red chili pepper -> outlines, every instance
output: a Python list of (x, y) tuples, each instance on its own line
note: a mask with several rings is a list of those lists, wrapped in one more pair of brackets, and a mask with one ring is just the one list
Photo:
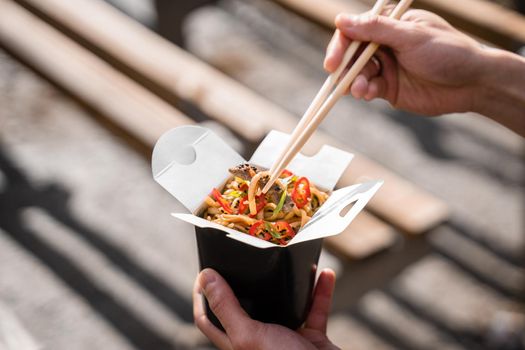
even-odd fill
[(224, 199), (219, 191), (215, 188), (212, 190), (212, 194), (215, 199), (227, 213), (232, 214), (233, 214), (233, 211), (228, 202)]
[(244, 196), (242, 196), (239, 201), (238, 211), (238, 215), (239, 214), (243, 215), (246, 211), (248, 208), (247, 200), (246, 199), (246, 195)]
[(279, 221), (274, 223), (274, 227), (276, 231), (280, 234), (281, 234), (281, 238), (289, 237), (292, 238), (295, 234), (295, 232), (288, 222), (283, 221)]
[[(280, 221), (272, 224), (263, 220), (259, 220), (252, 224), (250, 228), (248, 233), (253, 236), (262, 239), (283, 245), (285, 245), (295, 236), (295, 232), (292, 228), (288, 223), (284, 221)], [(282, 236), (277, 239), (274, 235), (278, 233)], [(273, 234), (267, 231), (269, 230), (274, 231)], [(269, 225), (273, 225), (270, 230)]]
[(286, 169), (284, 170), (283, 170), (280, 177), (285, 178), (293, 175), (293, 173)]
[(307, 204), (311, 197), (310, 185), (308, 179), (305, 177), (300, 177), (297, 181), (292, 192), (292, 199), (298, 208), (301, 209)]
[(257, 235), (262, 227), (263, 223), (263, 220), (259, 220), (253, 224), (252, 225), (249, 230), (249, 234), (253, 236), (257, 237)]
[(247, 191), (249, 187), (246, 183), (242, 183), (239, 187), (239, 190), (242, 191)]
[(254, 217), (264, 208), (267, 203), (266, 199), (264, 194), (260, 194), (262, 195), (256, 196), (255, 201), (256, 199), (256, 214), (254, 215), (248, 215), (253, 218)]
[(256, 197), (256, 203), (258, 202), (257, 206), (256, 204), (256, 209), (257, 213), (263, 209), (267, 203), (266, 199), (264, 194), (262, 194)]
[(278, 240), (280, 245), (285, 245), (294, 237), (296, 233), (288, 223), (283, 221), (279, 221), (281, 222), (276, 222), (274, 225), (275, 230), (281, 235), (280, 239)]

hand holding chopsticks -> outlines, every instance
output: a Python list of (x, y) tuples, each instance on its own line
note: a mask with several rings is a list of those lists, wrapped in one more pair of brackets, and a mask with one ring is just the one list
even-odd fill
[[(369, 43), (363, 52), (341, 79), (341, 74), (352, 59), (361, 44), (359, 41), (353, 41), (345, 52), (342, 62), (336, 70), (329, 76), (294, 130), (290, 139), (287, 145), (274, 163), (270, 170), (270, 179), (261, 192), (266, 193), (275, 181), (290, 162), (301, 149), (329, 112), (362, 70), (377, 50), (379, 45), (375, 43)], [(389, 17), (399, 19), (411, 4), (413, 0), (401, 0), (390, 14)], [(379, 15), (387, 4), (389, 0), (378, 0), (371, 11), (371, 15)]]

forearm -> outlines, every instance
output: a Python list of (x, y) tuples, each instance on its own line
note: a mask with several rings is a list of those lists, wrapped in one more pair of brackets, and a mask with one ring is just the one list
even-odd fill
[(481, 81), (476, 91), (474, 111), (486, 116), (505, 126), (519, 134), (525, 137), (525, 58), (506, 51), (494, 49), (482, 49), (483, 59), (485, 63)]

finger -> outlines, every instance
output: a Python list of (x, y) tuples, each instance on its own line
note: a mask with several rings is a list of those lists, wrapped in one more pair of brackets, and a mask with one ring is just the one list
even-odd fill
[(376, 98), (384, 98), (384, 96), (386, 88), (386, 82), (384, 78), (382, 77), (374, 77), (369, 81), (368, 86), (368, 90), (364, 97), (365, 101), (370, 101)]
[(313, 303), (305, 324), (305, 328), (318, 330), (324, 333), (326, 333), (328, 317), (332, 302), (332, 297), (335, 286), (335, 272), (330, 269), (324, 269), (320, 274), (314, 293), (314, 298)]
[(199, 282), (202, 288), (202, 291), (208, 302), (210, 308), (222, 325), (231, 341), (235, 343), (237, 339), (250, 334), (256, 333), (257, 322), (251, 319), (243, 309), (226, 281), (214, 270), (207, 268), (202, 271), (198, 277)]
[(329, 72), (331, 72), (331, 68), (333, 64), (337, 64), (337, 56), (336, 58), (333, 52), (334, 50), (334, 45), (336, 45), (340, 31), (336, 29), (330, 40), (329, 44), (327, 46), (325, 54), (325, 58), (323, 64), (325, 70)]
[(206, 315), (203, 296), (202, 292), (202, 288), (199, 282), (199, 277), (197, 277), (194, 284), (193, 295), (193, 310), (194, 322), (204, 335), (206, 335), (216, 346), (222, 350), (229, 350), (233, 348), (230, 341), (226, 334), (213, 325)]
[(382, 48), (377, 51), (375, 55), (381, 63), (381, 75), (382, 81), (377, 81), (379, 84), (379, 97), (388, 100), (391, 104), (395, 105), (397, 99), (399, 86), (400, 69), (394, 56), (390, 50), (386, 48)]
[(357, 99), (361, 99), (367, 93), (368, 89), (368, 81), (366, 77), (362, 75), (358, 75), (354, 80), (350, 88), (350, 92), (353, 97)]
[(353, 97), (357, 99), (363, 98), (367, 94), (369, 87), (369, 81), (374, 77), (380, 74), (381, 66), (377, 59), (374, 58), (368, 62), (358, 76), (354, 80), (350, 87), (350, 91)]
[(336, 18), (335, 24), (342, 34), (353, 40), (357, 40), (367, 42), (373, 41), (379, 44), (389, 46), (396, 50), (400, 50), (414, 44), (419, 38), (417, 32), (413, 30), (413, 23), (409, 22), (396, 20), (385, 16), (372, 16), (368, 15), (354, 16), (346, 14), (339, 14)]
[(350, 43), (349, 39), (342, 35), (340, 31), (336, 30), (327, 48), (326, 54), (324, 62), (324, 69), (330, 73), (336, 70), (339, 65), (340, 64), (345, 51)]
[(385, 16), (389, 16), (391, 12), (395, 9), (396, 5), (397, 4), (388, 4), (382, 9), (381, 14), (381, 15)]

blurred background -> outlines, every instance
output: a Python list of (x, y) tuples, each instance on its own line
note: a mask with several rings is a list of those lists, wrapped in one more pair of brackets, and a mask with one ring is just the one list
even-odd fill
[[(110, 0), (0, 0), (0, 349), (214, 349), (192, 324), (191, 289), (199, 267), (192, 226), (172, 219), (169, 213), (186, 210), (153, 181), (149, 164), (153, 143), (163, 132), (174, 126), (195, 123), (214, 129), (247, 159), (269, 129), (291, 131), (326, 77), (321, 65), (335, 14), (342, 12), (361, 13), (372, 6), (369, 0)], [(334, 108), (309, 146), (310, 153), (325, 143), (357, 153), (339, 187), (371, 178), (384, 178), (387, 184), (346, 232), (326, 241), (319, 265), (336, 269), (338, 279), (328, 333), (332, 341), (344, 349), (525, 349), (525, 311), (524, 142), (521, 137), (478, 115), (461, 113), (429, 119), (394, 110), (380, 100), (368, 103), (346, 97)], [(432, 10), (487, 45), (525, 54), (525, 1), (419, 0), (413, 6)]]

